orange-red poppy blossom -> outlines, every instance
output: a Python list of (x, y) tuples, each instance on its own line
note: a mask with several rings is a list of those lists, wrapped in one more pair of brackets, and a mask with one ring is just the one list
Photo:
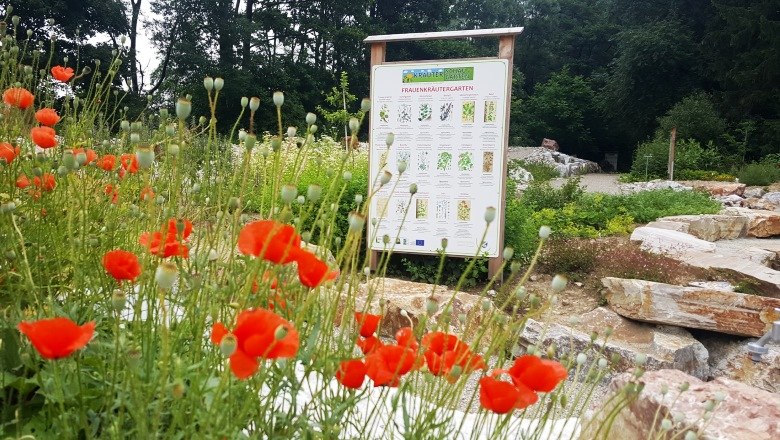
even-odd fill
[(106, 185), (104, 189), (104, 193), (111, 198), (111, 203), (116, 204), (118, 200), (118, 190), (110, 183)]
[(411, 349), (417, 352), (419, 345), (414, 335), (412, 327), (403, 327), (396, 332), (395, 337), (397, 345)]
[(33, 142), (40, 147), (44, 149), (52, 148), (57, 145), (56, 132), (53, 128), (45, 126), (35, 127), (31, 129), (31, 133), (30, 135)]
[(377, 336), (373, 335), (372, 336), (365, 338), (359, 336), (357, 340), (356, 339), (356, 344), (361, 350), (364, 354), (370, 354), (378, 348), (384, 346), (381, 340)]
[(32, 322), (21, 322), (17, 326), (21, 333), (25, 334), (42, 357), (48, 359), (57, 359), (67, 357), (75, 351), (85, 347), (94, 334), (95, 322), (93, 321), (80, 326), (69, 319), (60, 317), (51, 319), (44, 319)]
[(53, 191), (56, 186), (56, 181), (54, 175), (50, 173), (43, 173), (42, 177), (35, 176), (33, 179), (33, 185), (45, 191)]
[(359, 327), (359, 332), (362, 337), (367, 338), (373, 335), (377, 331), (379, 323), (381, 319), (381, 315), (375, 315), (366, 313), (354, 312), (354, 318), (357, 323)]
[(18, 188), (23, 189), (27, 187), (31, 184), (31, 182), (28, 177), (24, 174), (21, 174), (17, 179), (15, 183), (15, 184)]
[(96, 152), (92, 149), (88, 148), (72, 148), (72, 152), (74, 156), (80, 153), (85, 153), (87, 161), (83, 165), (87, 165), (97, 160), (98, 156)]
[[(164, 258), (175, 256), (180, 256), (184, 258), (188, 258), (189, 248), (182, 242), (189, 237), (193, 229), (192, 223), (188, 220), (184, 219), (180, 220), (174, 219), (170, 219), (164, 233), (160, 231), (148, 232), (143, 232), (139, 238), (139, 244), (148, 247), (151, 253)], [(179, 233), (177, 224), (181, 224), (182, 230)]]
[(232, 333), (220, 322), (215, 323), (212, 328), (211, 341), (215, 344), (220, 344), (225, 336), (230, 333), (236, 338), (237, 343), (235, 351), (230, 355), (230, 367), (236, 377), (240, 379), (248, 378), (256, 372), (259, 367), (258, 359), (270, 359), (291, 358), (296, 355), (299, 347), (299, 334), (292, 324), (269, 310), (260, 308), (258, 309), (242, 311), (237, 318), (237, 323)]
[(499, 380), (491, 376), (486, 376), (479, 380), (479, 388), (480, 404), (485, 408), (499, 414), (505, 414), (515, 409), (523, 409), (533, 404), (538, 400), (538, 396), (534, 391), (527, 387), (523, 386), (517, 386), (508, 381)]
[(120, 176), (124, 177), (124, 172), (128, 172), (133, 174), (138, 172), (139, 166), (137, 158), (135, 154), (127, 153), (120, 156), (120, 162), (122, 169), (120, 172)]
[(31, 92), (24, 88), (18, 87), (13, 87), (4, 91), (3, 96), (3, 101), (7, 104), (11, 106), (17, 107), (23, 110), (31, 106), (34, 102), (34, 96)]
[(12, 163), (15, 158), (19, 155), (21, 151), (19, 147), (15, 147), (8, 143), (2, 142), (0, 145), (0, 162), (4, 161), (8, 164)]
[(454, 366), (458, 365), (463, 373), (469, 373), (477, 369), (484, 369), (487, 367), (482, 357), (471, 352), (467, 344), (457, 338), (457, 336), (440, 332), (432, 332), (423, 336), (421, 343), (423, 347), (425, 360), (428, 368), (431, 373), (435, 375), (446, 375), (448, 380), (458, 379), (449, 376)]
[(348, 388), (357, 389), (361, 387), (364, 383), (367, 371), (367, 367), (363, 361), (358, 359), (354, 359), (341, 362), (338, 370), (335, 375), (339, 383)]
[(398, 386), (400, 378), (409, 372), (414, 368), (416, 359), (416, 354), (413, 350), (395, 345), (386, 345), (376, 349), (366, 357), (365, 361), (367, 368), (366, 374), (371, 378), (375, 386), (387, 386), (394, 387)]
[(564, 366), (556, 361), (544, 359), (531, 355), (523, 355), (515, 360), (513, 366), (509, 368), (508, 373), (515, 385), (522, 384), (535, 391), (540, 392), (551, 392), (562, 381), (568, 376), (568, 372)]
[(74, 70), (69, 67), (65, 67), (57, 65), (57, 66), (52, 67), (51, 72), (52, 76), (57, 80), (63, 82), (68, 82), (74, 75)]
[(35, 113), (35, 117), (38, 122), (42, 125), (52, 127), (58, 123), (61, 118), (54, 109), (50, 108), (42, 108)]
[(311, 288), (315, 288), (324, 282), (335, 279), (338, 275), (339, 271), (331, 271), (328, 265), (311, 252), (303, 249), (292, 250), (293, 257), (297, 263), (299, 281), (305, 286)]
[(149, 187), (146, 187), (141, 190), (140, 195), (140, 201), (144, 202), (145, 201), (150, 201), (154, 200), (155, 194), (153, 190)]
[(106, 270), (118, 283), (125, 280), (132, 281), (140, 275), (142, 270), (137, 256), (131, 252), (118, 249), (105, 253), (101, 262)]
[(97, 161), (97, 166), (102, 169), (106, 171), (112, 171), (116, 166), (116, 156), (109, 154), (99, 158)]
[(300, 248), (301, 238), (295, 231), (293, 226), (270, 220), (260, 220), (246, 224), (241, 230), (238, 239), (238, 249), (245, 255), (256, 256), (277, 264), (287, 264), (297, 259)]

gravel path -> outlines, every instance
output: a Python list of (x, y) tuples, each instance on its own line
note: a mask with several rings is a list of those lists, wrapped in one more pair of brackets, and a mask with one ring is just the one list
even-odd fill
[[(586, 174), (581, 176), (581, 185), (585, 190), (587, 192), (594, 193), (617, 194), (621, 194), (618, 182), (619, 174), (593, 173), (591, 174)], [(556, 188), (559, 188), (565, 184), (570, 178), (556, 178), (551, 181), (551, 185)]]

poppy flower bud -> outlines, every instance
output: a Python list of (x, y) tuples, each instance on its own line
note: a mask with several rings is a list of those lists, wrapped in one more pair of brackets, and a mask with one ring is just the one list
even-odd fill
[(39, 167), (34, 167), (32, 170), (34, 176), (41, 177), (43, 174), (43, 170)]
[(350, 132), (354, 134), (358, 131), (360, 124), (358, 119), (353, 117), (349, 119), (348, 124)]
[(317, 118), (316, 114), (310, 112), (306, 114), (305, 118), (305, 122), (310, 126), (316, 123)]
[(503, 258), (506, 260), (511, 260), (514, 254), (514, 249), (511, 247), (508, 246), (504, 248), (503, 253)]
[(119, 289), (116, 289), (112, 294), (112, 298), (111, 300), (112, 306), (116, 311), (120, 311), (124, 309), (126, 302), (126, 294)]
[(446, 238), (442, 238), (441, 241), (441, 246), (442, 250), (446, 250), (448, 243), (448, 239)]
[(139, 168), (144, 169), (150, 168), (154, 162), (155, 158), (154, 151), (151, 147), (146, 146), (137, 148), (136, 153), (136, 158), (138, 162)]
[(238, 342), (237, 338), (232, 334), (229, 333), (223, 337), (220, 343), (220, 350), (223, 356), (228, 357), (234, 354), (237, 348)]
[(201, 116), (200, 118), (199, 116), (199, 125), (203, 125), (205, 124), (207, 120), (205, 116)]
[(293, 202), (297, 196), (297, 186), (287, 184), (282, 186), (281, 191), (281, 198), (283, 202), (288, 204)]
[(210, 249), (207, 255), (207, 260), (210, 262), (216, 261), (218, 258), (218, 252), (216, 251), (217, 250), (213, 248), (211, 249)]
[(271, 138), (271, 147), (274, 152), (276, 152), (280, 150), (282, 145), (282, 141), (281, 140), (278, 136), (275, 136)]
[(164, 290), (170, 290), (173, 286), (178, 276), (178, 272), (175, 264), (170, 262), (162, 262), (157, 268), (155, 272), (155, 280), (158, 286), (159, 287)]
[(380, 178), (380, 184), (383, 185), (387, 184), (391, 179), (393, 174), (386, 170), (384, 170), (382, 175)]
[(322, 188), (318, 185), (313, 184), (308, 186), (307, 191), (306, 197), (311, 201), (313, 202), (317, 202), (320, 198), (322, 193)]
[(239, 130), (238, 137), (239, 141), (244, 141), (247, 135), (247, 132), (243, 128)]
[(248, 105), (249, 101), (250, 100), (246, 97), (242, 97), (240, 101), (240, 104), (242, 108), (244, 108)]
[(316, 133), (318, 129), (318, 126), (316, 125), (311, 125), (309, 128), (310, 133)]
[(228, 209), (232, 211), (237, 209), (241, 206), (240, 199), (237, 197), (230, 197), (228, 201)]
[(495, 220), (496, 212), (496, 208), (492, 207), (487, 207), (485, 211), (484, 218), (487, 224), (489, 224)]
[(168, 110), (169, 109), (163, 108), (159, 110), (159, 117), (164, 120), (165, 119), (167, 119), (169, 115)]
[(566, 287), (568, 281), (566, 277), (562, 275), (555, 275), (552, 280), (551, 283), (551, 287), (553, 291), (558, 292), (563, 291)]
[(546, 226), (541, 226), (539, 230), (539, 237), (542, 239), (546, 239), (550, 236), (551, 232), (552, 232), (550, 227)]
[(287, 136), (290, 138), (294, 138), (297, 134), (297, 128), (292, 126), (289, 126), (287, 130)]
[(204, 88), (209, 92), (213, 90), (214, 86), (214, 80), (211, 76), (206, 76), (203, 81)]
[(435, 299), (431, 298), (427, 298), (426, 301), (425, 306), (426, 312), (428, 316), (432, 316), (436, 314), (438, 312), (439, 306), (438, 302)]
[(86, 153), (82, 151), (82, 152), (77, 153), (75, 157), (76, 161), (80, 166), (84, 166), (85, 165), (87, 161), (87, 157)]
[(282, 106), (284, 102), (284, 96), (283, 92), (279, 91), (277, 91), (273, 93), (273, 97), (272, 97), (274, 105), (278, 107)]
[(371, 107), (371, 100), (368, 98), (363, 98), (361, 101), (361, 111), (365, 112), (364, 113), (369, 111)]
[(274, 336), (277, 341), (281, 340), (285, 338), (289, 332), (289, 330), (283, 325), (279, 325), (276, 329), (274, 335)]
[(404, 160), (397, 162), (397, 166), (399, 173), (399, 174), (403, 174), (406, 170), (408, 166), (408, 162)]
[(174, 157), (178, 156), (179, 152), (180, 152), (180, 148), (178, 144), (169, 144), (167, 148), (167, 153), (172, 156)]
[(31, 29), (28, 29), (26, 33), (28, 38), (30, 38), (32, 36), (33, 32)]
[(177, 118), (182, 121), (186, 120), (189, 116), (191, 112), (192, 108), (191, 102), (187, 99), (183, 98), (179, 98), (175, 106)]
[(72, 152), (73, 151), (66, 151), (63, 153), (62, 162), (62, 166), (66, 167), (68, 169), (75, 169), (76, 167), (76, 159)]
[(353, 210), (348, 216), (349, 232), (358, 232), (362, 231), (365, 224), (365, 217), (361, 214)]
[(20, 17), (16, 15), (15, 15), (11, 18), (13, 26), (18, 26), (18, 25), (20, 21)]
[(376, 226), (378, 222), (377, 218), (375, 217), (371, 219), (371, 224), (374, 226)]
[(386, 134), (386, 143), (387, 147), (391, 147), (394, 142), (394, 133), (390, 132)]
[(251, 111), (255, 111), (259, 109), (260, 102), (260, 98), (258, 97), (252, 97), (249, 101), (249, 107)]
[(0, 213), (9, 213), (14, 211), (17, 205), (13, 202), (9, 202), (1, 205), (0, 206)]
[(218, 92), (222, 90), (224, 86), (224, 79), (220, 77), (218, 77), (214, 79), (214, 89)]
[(244, 141), (244, 147), (249, 151), (251, 151), (254, 147), (256, 143), (256, 135), (252, 134), (246, 134)]
[(174, 136), (176, 133), (176, 128), (174, 124), (169, 124), (168, 126), (167, 124), (165, 131), (167, 136)]

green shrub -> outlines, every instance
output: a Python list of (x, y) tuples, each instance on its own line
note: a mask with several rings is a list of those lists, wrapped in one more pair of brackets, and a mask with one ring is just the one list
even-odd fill
[(537, 267), (540, 272), (554, 275), (563, 273), (575, 279), (579, 279), (584, 275), (592, 271), (595, 266), (597, 253), (601, 252), (594, 242), (587, 240), (564, 238), (555, 238), (547, 242), (539, 258)]
[(580, 185), (580, 177), (570, 179), (560, 188), (554, 188), (547, 182), (533, 182), (523, 194), (521, 198), (522, 202), (526, 204), (536, 211), (547, 208), (554, 209), (561, 209), (567, 204), (578, 201), (583, 195), (584, 191)]
[[(667, 177), (667, 173), (669, 146), (669, 140), (667, 136), (658, 136), (652, 140), (640, 144), (634, 154), (634, 158), (631, 169), (631, 173), (637, 180), (643, 180), (646, 174), (648, 179), (663, 178)], [(675, 174), (689, 170), (710, 170), (723, 171), (725, 164), (724, 160), (711, 143), (705, 148), (697, 141), (690, 139), (678, 139), (676, 144), (675, 163)]]
[(683, 170), (678, 173), (675, 173), (675, 178), (679, 180), (697, 180), (714, 181), (733, 182), (736, 178), (734, 175), (715, 171), (697, 170)]
[(534, 182), (546, 182), (560, 176), (556, 168), (548, 163), (536, 162), (532, 162), (516, 159), (509, 162), (509, 168), (516, 167), (520, 167), (531, 173), (534, 179)]
[(748, 185), (765, 186), (780, 181), (780, 168), (770, 163), (754, 163), (743, 166), (737, 173), (740, 182)]
[(668, 136), (672, 128), (676, 126), (678, 139), (694, 139), (700, 142), (705, 143), (718, 140), (726, 131), (726, 121), (718, 114), (708, 94), (700, 92), (686, 97), (676, 104), (662, 117), (658, 118), (659, 130), (664, 136)]
[[(436, 283), (451, 286), (456, 286), (460, 278), (471, 262), (472, 258), (445, 257), (441, 277), (438, 277), (438, 271), (441, 255), (421, 255), (405, 254), (392, 256), (388, 266), (388, 275), (403, 276), (415, 281), (423, 282), (432, 284)], [(478, 282), (487, 281), (488, 263), (488, 258), (479, 258), (462, 283), (461, 287), (470, 288), (476, 286)]]

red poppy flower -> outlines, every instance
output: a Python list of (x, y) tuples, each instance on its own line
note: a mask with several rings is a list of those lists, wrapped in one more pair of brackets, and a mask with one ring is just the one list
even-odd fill
[(116, 156), (109, 154), (98, 159), (97, 164), (98, 167), (106, 171), (111, 171), (115, 168), (116, 164)]
[(485, 408), (499, 414), (505, 414), (515, 409), (522, 409), (534, 403), (538, 400), (538, 396), (530, 389), (524, 386), (516, 386), (512, 383), (507, 381), (498, 380), (491, 376), (487, 376), (480, 379), (479, 384), (480, 403)]
[(338, 370), (335, 375), (338, 382), (348, 388), (357, 389), (363, 385), (367, 371), (367, 367), (363, 361), (358, 359), (341, 362)]
[(40, 147), (44, 149), (55, 147), (57, 145), (56, 132), (53, 128), (44, 126), (40, 127), (36, 127), (32, 128), (30, 136), (33, 142)]
[(376, 349), (366, 357), (367, 374), (372, 380), (376, 386), (386, 385), (392, 387), (398, 386), (400, 378), (414, 368), (416, 358), (415, 352), (410, 349), (394, 345), (386, 345)]
[(366, 338), (371, 336), (377, 331), (378, 327), (381, 317), (380, 315), (374, 315), (365, 313), (355, 312), (354, 317), (356, 321), (359, 326), (359, 331), (360, 335)]
[(18, 329), (29, 338), (32, 344), (42, 357), (49, 359), (57, 359), (65, 357), (86, 346), (94, 334), (95, 321), (79, 326), (68, 318), (62, 318), (44, 319), (32, 322), (22, 322), (18, 324)]
[(57, 80), (63, 82), (67, 82), (74, 76), (74, 72), (73, 68), (60, 66), (56, 66), (52, 67), (51, 72), (52, 76)]
[(29, 186), (31, 183), (29, 179), (25, 174), (21, 174), (17, 179), (15, 184), (18, 188), (23, 189)]
[(137, 256), (131, 252), (119, 249), (107, 252), (103, 257), (102, 264), (107, 272), (118, 282), (125, 280), (132, 281), (141, 274), (141, 267)]
[(245, 255), (250, 255), (263, 258), (268, 261), (278, 264), (287, 264), (295, 260), (301, 250), (300, 247), (301, 239), (292, 226), (271, 220), (261, 220), (249, 223), (242, 228), (239, 234), (238, 243), (239, 250)]
[(44, 191), (48, 192), (53, 190), (56, 186), (56, 181), (54, 175), (50, 173), (45, 173), (40, 177), (36, 176), (33, 178), (33, 182), (34, 186), (40, 188)]
[(73, 148), (72, 151), (74, 156), (82, 152), (84, 152), (86, 156), (87, 159), (84, 165), (87, 165), (97, 160), (98, 158), (97, 154), (94, 150), (87, 148), (88, 149), (80, 148)]
[(419, 345), (414, 335), (412, 327), (403, 327), (396, 332), (395, 337), (397, 344), (400, 346), (412, 349), (412, 350), (417, 351), (419, 347)]
[(450, 373), (455, 365), (458, 365), (463, 373), (469, 373), (477, 369), (483, 369), (487, 367), (482, 357), (471, 352), (467, 344), (457, 338), (457, 336), (440, 332), (432, 332), (423, 336), (422, 340), (422, 344), (424, 351), (424, 356), (429, 370), (435, 375), (446, 375), (448, 380), (453, 381), (458, 377), (451, 377)]
[[(120, 163), (123, 170), (132, 174), (137, 173), (139, 167), (137, 158), (135, 154), (128, 153), (120, 155)], [(122, 177), (125, 173), (121, 173)]]
[(61, 118), (54, 109), (50, 108), (42, 108), (35, 113), (35, 117), (38, 122), (42, 125), (52, 127), (58, 123)]
[(562, 381), (569, 375), (565, 367), (557, 361), (542, 359), (532, 355), (523, 355), (515, 360), (514, 364), (508, 371), (515, 385), (522, 384), (535, 391), (540, 392), (551, 392)]
[(338, 275), (339, 271), (331, 271), (327, 264), (318, 258), (315, 254), (303, 249), (292, 250), (293, 257), (297, 263), (299, 281), (305, 286), (311, 288), (316, 288), (323, 282), (335, 279)]
[[(230, 357), (230, 366), (235, 376), (241, 379), (247, 378), (256, 372), (259, 366), (258, 358), (267, 359), (290, 358), (295, 356), (299, 347), (299, 338), (298, 333), (291, 323), (272, 312), (262, 308), (240, 312), (236, 326), (232, 333), (237, 338), (237, 346), (235, 351)], [(211, 341), (216, 344), (220, 343), (225, 335), (230, 333), (222, 323), (216, 323), (212, 328)]]
[(150, 252), (160, 257), (165, 258), (173, 256), (180, 256), (184, 258), (188, 258), (189, 248), (182, 242), (188, 238), (192, 231), (193, 227), (192, 223), (188, 219), (181, 220), (183, 228), (181, 234), (178, 232), (176, 219), (169, 219), (167, 230), (164, 233), (160, 231), (148, 232), (143, 232), (139, 238), (139, 243), (149, 248)]
[(8, 164), (12, 163), (13, 160), (19, 155), (21, 151), (19, 147), (14, 147), (11, 144), (3, 142), (4, 143), (0, 143), (0, 161), (4, 161)]
[(3, 96), (3, 101), (7, 104), (11, 106), (17, 107), (23, 110), (31, 106), (34, 101), (34, 96), (31, 92), (24, 88), (18, 87), (13, 87), (4, 91)]
[(155, 194), (153, 190), (149, 187), (146, 187), (140, 191), (140, 201), (144, 202), (145, 201), (150, 201), (154, 200)]
[(111, 203), (116, 204), (118, 200), (118, 190), (111, 184), (107, 184), (104, 189), (105, 194), (111, 198)]
[(371, 336), (367, 338), (360, 337), (356, 340), (356, 344), (361, 350), (365, 354), (370, 354), (378, 348), (384, 346), (381, 340), (375, 336)]

